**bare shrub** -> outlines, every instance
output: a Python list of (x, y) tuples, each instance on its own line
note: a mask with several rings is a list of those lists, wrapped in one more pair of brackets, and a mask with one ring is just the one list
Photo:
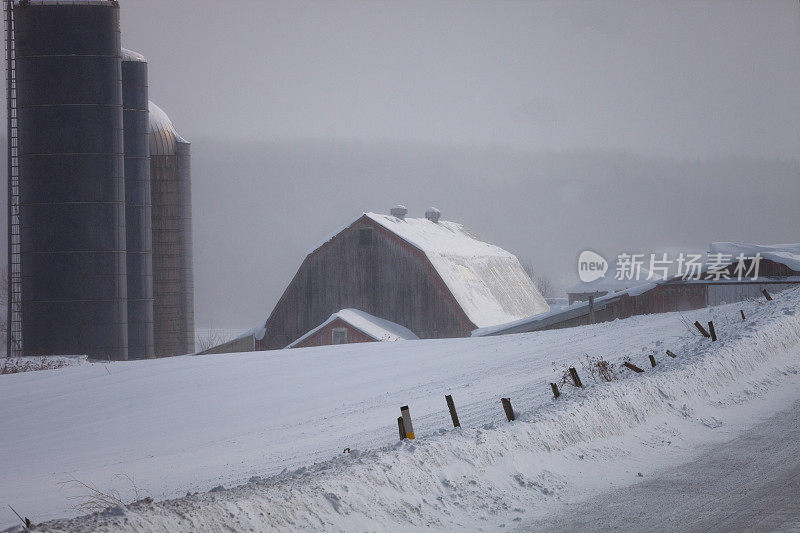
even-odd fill
[(23, 358), (5, 358), (0, 371), (0, 375), (43, 370), (56, 369), (71, 365), (66, 358), (53, 358), (43, 357), (39, 358), (29, 357)]
[(531, 262), (527, 261), (522, 261), (521, 264), (524, 270), (532, 280), (537, 289), (544, 298), (552, 298), (556, 297), (556, 291), (551, 279), (547, 274), (537, 274)]
[(585, 361), (581, 360), (582, 367), (588, 371), (595, 382), (599, 381), (609, 382), (617, 380), (618, 376), (614, 364), (600, 357), (595, 357), (585, 354)]
[(556, 292), (552, 282), (548, 275), (542, 275), (536, 277), (533, 281), (537, 289), (544, 298), (553, 298), (556, 296)]
[(553, 371), (561, 374), (559, 379), (557, 382), (560, 386), (569, 385), (576, 386), (573, 381), (569, 368), (567, 364), (563, 364), (561, 368), (558, 368), (555, 362), (552, 362), (553, 367)]
[(205, 331), (204, 333), (197, 335), (195, 343), (195, 349), (197, 353), (205, 351), (227, 342), (233, 340), (234, 336), (223, 330), (211, 328)]
[[(126, 505), (117, 489), (102, 490), (93, 484), (87, 483), (74, 477), (58, 483), (59, 485), (80, 490), (81, 494), (67, 497), (70, 500), (76, 502), (72, 507), (76, 511), (88, 513), (101, 512), (114, 507), (123, 507)], [(134, 495), (133, 502), (137, 502), (146, 499), (152, 499), (148, 497), (145, 499), (144, 494), (148, 491), (144, 491), (138, 487), (130, 476), (126, 474), (116, 474), (113, 478), (125, 481), (131, 488)]]

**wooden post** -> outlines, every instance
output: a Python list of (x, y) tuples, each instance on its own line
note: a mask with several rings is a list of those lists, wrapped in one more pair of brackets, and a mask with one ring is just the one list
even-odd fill
[(631, 363), (626, 361), (627, 362), (623, 362), (623, 366), (637, 373), (642, 373), (645, 371), (643, 370), (637, 366)]
[(709, 338), (710, 336), (709, 334), (698, 321), (695, 321), (694, 324), (704, 337)]
[(708, 323), (710, 335), (713, 342), (717, 340), (717, 338), (714, 327), (713, 322), (714, 321), (709, 321)]
[(9, 503), (8, 506), (14, 513), (23, 523), (25, 527), (25, 529), (32, 530), (33, 528), (33, 523), (26, 517), (23, 519)]
[(575, 368), (570, 366), (569, 371), (569, 372), (572, 378), (573, 382), (576, 387), (583, 387), (582, 383), (579, 377)]
[(510, 398), (500, 398), (508, 421), (515, 421), (515, 415), (513, 409), (511, 405)]
[(745, 315), (742, 309), (740, 309), (740, 313), (743, 321), (745, 321), (746, 320)]
[(445, 397), (446, 401), (451, 417), (454, 427), (460, 427), (460, 423), (458, 417), (454, 403), (451, 395), (446, 395)]
[(415, 437), (413, 429), (412, 423), (408, 406), (401, 406), (401, 412), (405, 434), (406, 438), (413, 440)]
[(555, 399), (558, 399), (559, 395), (560, 397), (560, 392), (556, 383), (550, 383), (551, 388)]
[(674, 358), (678, 357), (675, 354), (669, 350), (666, 350), (666, 354), (671, 357)]
[(650, 354), (652, 355), (649, 355), (650, 362), (652, 367), (655, 367), (656, 365), (656, 361), (654, 357), (654, 355)]
[(403, 420), (402, 416), (397, 418), (400, 439), (401, 441), (406, 438)]
[(594, 308), (595, 310), (594, 302), (595, 298), (594, 295), (590, 295), (589, 298), (589, 323), (594, 325), (595, 321), (595, 313)]
[(763, 293), (767, 301), (772, 301), (773, 299), (769, 293), (766, 289), (762, 289), (762, 293)]

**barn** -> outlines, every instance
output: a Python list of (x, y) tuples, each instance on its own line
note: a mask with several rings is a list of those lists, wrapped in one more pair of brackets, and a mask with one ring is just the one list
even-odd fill
[(278, 349), (286, 347), (342, 309), (352, 308), (401, 325), (421, 338), (468, 337), (474, 329), (504, 323), (548, 311), (549, 307), (515, 256), (499, 247), (483, 241), (460, 224), (441, 220), (438, 209), (428, 208), (424, 218), (408, 218), (406, 207), (396, 206), (389, 214), (365, 213), (309, 253), (275, 307), (256, 335), (256, 349)]
[(414, 340), (419, 338), (412, 332), (401, 325), (374, 316), (356, 309), (344, 309), (333, 314), (324, 322), (286, 347), (293, 348), (367, 342), (389, 342), (401, 340)]
[[(473, 332), (473, 336), (488, 336), (565, 328), (621, 319), (636, 315), (690, 310), (753, 298), (763, 298), (763, 290), (773, 294), (783, 290), (800, 287), (800, 244), (765, 245), (723, 242), (710, 244), (709, 255), (722, 254), (733, 259), (731, 263), (723, 262), (724, 274), (718, 278), (684, 279), (677, 277), (651, 282), (596, 298), (590, 303), (578, 301), (561, 310), (529, 317), (502, 325), (479, 329)], [(741, 254), (745, 257), (760, 256), (758, 278), (746, 277), (739, 279), (735, 272), (738, 262), (734, 259)], [(753, 263), (748, 260), (744, 262), (748, 270)]]
[(584, 302), (588, 301), (590, 297), (598, 298), (611, 293), (629, 289), (647, 283), (648, 281), (662, 279), (644, 268), (640, 268), (638, 279), (616, 279), (615, 274), (619, 268), (618, 263), (614, 265), (614, 270), (609, 270), (608, 275), (590, 282), (578, 281), (566, 289), (568, 304), (572, 304), (576, 302)]

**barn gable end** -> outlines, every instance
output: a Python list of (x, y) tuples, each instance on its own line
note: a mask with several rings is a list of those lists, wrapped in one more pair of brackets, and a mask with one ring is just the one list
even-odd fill
[(355, 308), (404, 326), (422, 338), (467, 337), (475, 326), (467, 317), (423, 253), (364, 215), (308, 255), (266, 322), (264, 337), (259, 341), (257, 349), (278, 349), (286, 346), (328, 318), (332, 313), (344, 308)]

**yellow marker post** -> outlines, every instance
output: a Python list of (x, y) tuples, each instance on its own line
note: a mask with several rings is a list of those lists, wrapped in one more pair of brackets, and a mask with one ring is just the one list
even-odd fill
[(407, 439), (416, 439), (413, 430), (412, 423), (408, 406), (401, 406), (401, 413), (404, 427)]

